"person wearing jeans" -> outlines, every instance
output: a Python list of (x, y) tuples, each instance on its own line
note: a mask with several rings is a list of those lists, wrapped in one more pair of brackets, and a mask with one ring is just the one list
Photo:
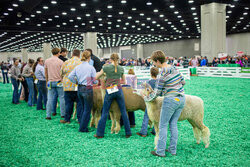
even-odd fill
[(24, 68), (22, 74), (24, 76), (28, 86), (29, 92), (28, 102), (28, 106), (30, 106), (30, 107), (34, 105), (35, 104), (34, 93), (34, 83), (33, 74), (34, 74), (32, 69), (33, 63), (34, 65), (34, 61), (33, 59), (30, 59), (29, 58), (28, 63)]
[[(142, 137), (146, 137), (147, 135), (147, 130), (149, 119), (147, 111), (147, 107), (144, 114), (144, 116), (140, 132), (137, 132), (136, 134)], [(153, 89), (155, 88), (155, 84), (157, 80), (157, 76), (159, 72), (158, 68), (154, 67), (153, 66), (150, 70), (150, 74), (152, 79), (149, 80), (148, 83), (151, 87)], [(154, 128), (153, 128), (151, 133), (155, 135), (155, 131)]]
[[(159, 68), (163, 68), (159, 76), (158, 74), (157, 82), (154, 91), (148, 95), (141, 94), (144, 98), (144, 100), (148, 102), (153, 101), (156, 97), (160, 96), (164, 96), (164, 99), (162, 105), (160, 117), (159, 128), (159, 137), (156, 148), (156, 151), (150, 151), (154, 156), (165, 157), (165, 151), (167, 151), (173, 155), (176, 155), (178, 135), (177, 122), (185, 103), (185, 99), (184, 90), (183, 86), (185, 85), (185, 81), (183, 77), (177, 69), (173, 66), (166, 63), (166, 58), (165, 54), (161, 51), (154, 51), (151, 57), (154, 65)], [(170, 139), (170, 145), (168, 150), (166, 150), (166, 144), (168, 124), (170, 127), (171, 136)]]
[(20, 81), (23, 81), (24, 79), (21, 75), (20, 68), (18, 67), (19, 61), (17, 58), (15, 61), (14, 59), (14, 64), (11, 68), (10, 71), (11, 77), (11, 81), (14, 88), (12, 100), (13, 105), (14, 104), (19, 104), (19, 96), (20, 98), (18, 91), (18, 89)]
[(3, 84), (8, 83), (9, 83), (8, 71), (8, 67), (6, 63), (2, 63), (1, 69), (2, 73), (3, 80)]
[(78, 85), (78, 92), (77, 92), (79, 100), (81, 103), (83, 109), (82, 110), (79, 123), (80, 123), (79, 132), (88, 132), (88, 125), (90, 118), (91, 111), (93, 104), (93, 87), (94, 79), (96, 75), (96, 71), (94, 67), (93, 66), (89, 64), (90, 58), (91, 60), (91, 55), (89, 51), (85, 50), (82, 54), (81, 62), (82, 61), (83, 61), (80, 65), (76, 66), (70, 74), (69, 73), (68, 79), (73, 83)]
[[(39, 57), (36, 62), (33, 68), (34, 69), (33, 71), (35, 72), (35, 76), (38, 81), (37, 83), (38, 93), (39, 93), (37, 103), (37, 110), (42, 110), (46, 109), (47, 99), (47, 93), (46, 80), (45, 76), (44, 65), (43, 67), (44, 63), (43, 58)], [(44, 109), (43, 107), (44, 104)]]
[(60, 120), (61, 123), (70, 123), (70, 120), (73, 112), (74, 106), (74, 102), (78, 103), (77, 104), (77, 109), (76, 107), (78, 121), (80, 121), (80, 116), (82, 108), (81, 102), (78, 97), (77, 92), (77, 88), (76, 84), (72, 83), (69, 79), (68, 77), (71, 72), (72, 72), (74, 68), (82, 63), (80, 58), (80, 50), (76, 50), (73, 50), (71, 59), (66, 61), (63, 65), (61, 69), (60, 73), (63, 79), (64, 96), (65, 100), (65, 105), (66, 111), (65, 115), (64, 120)]
[(97, 74), (96, 79), (99, 79), (105, 72), (106, 74), (106, 94), (105, 94), (101, 118), (98, 124), (97, 131), (94, 137), (99, 138), (103, 138), (105, 130), (106, 122), (109, 112), (109, 110), (114, 99), (115, 100), (116, 100), (119, 106), (121, 114), (124, 124), (126, 136), (126, 138), (128, 138), (132, 135), (131, 132), (128, 117), (126, 112), (125, 101), (120, 81), (121, 77), (124, 83), (125, 83), (126, 79), (125, 78), (124, 71), (123, 67), (119, 66), (118, 63), (119, 57), (117, 53), (113, 53), (110, 58), (111, 64), (109, 65), (104, 66), (102, 70)]
[(63, 86), (61, 81), (62, 79), (60, 74), (60, 70), (63, 64), (63, 61), (58, 58), (60, 54), (60, 49), (58, 48), (53, 48), (51, 52), (52, 52), (53, 56), (45, 61), (45, 66), (44, 64), (45, 72), (45, 77), (47, 82), (48, 92), (48, 98), (46, 108), (46, 118), (47, 120), (51, 120), (51, 115), (55, 105), (55, 101), (56, 102), (54, 98), (56, 95), (57, 92), (60, 101), (60, 105), (61, 117), (64, 118), (65, 114), (65, 102), (64, 97)]

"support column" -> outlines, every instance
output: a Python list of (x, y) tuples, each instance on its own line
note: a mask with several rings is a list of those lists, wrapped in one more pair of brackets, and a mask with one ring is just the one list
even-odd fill
[(99, 48), (96, 50), (98, 50), (98, 54), (96, 55), (100, 58), (103, 58), (103, 49)]
[(226, 4), (215, 3), (211, 3), (209, 4), (201, 5), (201, 56), (207, 56), (209, 62), (211, 62), (213, 58), (214, 57), (218, 57), (218, 53), (225, 53), (226, 51)]
[(21, 49), (22, 57), (22, 62), (23, 62), (27, 63), (28, 61), (28, 53), (27, 48), (23, 48)]
[(96, 55), (97, 55), (97, 32), (86, 32), (88, 33), (84, 33), (84, 48), (87, 49), (87, 48), (92, 49), (93, 54)]
[(137, 60), (139, 58), (143, 59), (143, 44), (138, 44), (136, 45), (137, 49), (137, 55), (136, 53), (137, 56)]
[(44, 58), (43, 56), (44, 60), (45, 60), (51, 57), (51, 43), (43, 43), (43, 52)]

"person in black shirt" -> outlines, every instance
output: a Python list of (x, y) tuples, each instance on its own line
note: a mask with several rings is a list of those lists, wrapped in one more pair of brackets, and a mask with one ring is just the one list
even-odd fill
[(93, 65), (96, 71), (97, 72), (101, 71), (102, 67), (102, 64), (100, 60), (97, 56), (93, 55), (92, 50), (93, 49), (85, 49), (91, 53), (91, 58), (94, 62), (94, 64)]
[(60, 55), (58, 58), (62, 60), (64, 62), (68, 60), (66, 57), (68, 53), (68, 50), (65, 48), (61, 48)]

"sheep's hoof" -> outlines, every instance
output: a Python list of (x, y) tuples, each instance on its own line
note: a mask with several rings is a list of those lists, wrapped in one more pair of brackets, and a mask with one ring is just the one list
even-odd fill
[(111, 131), (111, 135), (112, 134), (115, 132)]
[(115, 134), (118, 134), (120, 132), (115, 132)]
[(209, 147), (209, 143), (205, 145), (205, 148), (208, 148)]

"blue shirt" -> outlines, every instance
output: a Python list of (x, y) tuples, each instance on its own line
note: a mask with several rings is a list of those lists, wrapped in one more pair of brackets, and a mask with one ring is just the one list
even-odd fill
[(155, 86), (157, 79), (150, 79), (148, 82), (148, 83), (151, 87), (153, 90), (155, 87)]
[(38, 80), (42, 80), (45, 81), (46, 80), (45, 77), (45, 73), (44, 66), (43, 66), (39, 64), (37, 64), (35, 71), (35, 75)]
[(201, 62), (201, 66), (206, 66), (207, 62), (206, 64), (206, 59), (203, 59)]
[(75, 67), (73, 71), (69, 74), (68, 79), (72, 82), (79, 85), (92, 86), (94, 81), (94, 79), (96, 76), (96, 71), (94, 67), (92, 66), (87, 62), (83, 62), (83, 63)]
[(94, 61), (91, 59), (90, 58), (89, 64), (93, 66), (94, 65)]

